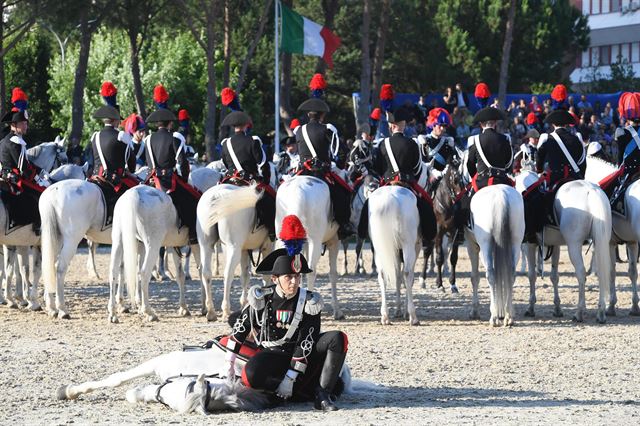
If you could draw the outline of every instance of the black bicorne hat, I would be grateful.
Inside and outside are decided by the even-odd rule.
[[[2,118],[2,123],[14,123],[21,122],[29,120],[29,115],[27,111],[28,103],[28,98],[26,94],[23,90],[16,86],[12,91],[11,102],[13,106]]]
[[[173,121],[177,120],[176,116],[170,109],[160,108],[150,114],[146,120],[147,123],[164,122]]]
[[[576,124],[574,119],[569,112],[563,109],[556,109],[549,114],[545,119],[544,122],[550,124],[561,126]]]
[[[318,112],[329,112],[330,109],[327,103],[322,100],[318,98],[310,98],[302,103],[298,108],[299,111]]]
[[[102,119],[121,120],[122,118],[119,113],[119,112],[115,107],[108,105],[103,105],[94,112],[93,117],[97,119]]]
[[[26,110],[24,111],[8,111],[2,118],[2,122],[5,123],[15,123],[29,120],[28,116],[28,112]]]
[[[230,127],[243,126],[252,123],[250,116],[246,113],[242,111],[233,111],[225,116],[224,120],[221,124],[221,126],[232,126]]]
[[[504,120],[506,118],[504,113],[500,109],[492,107],[486,107],[479,110],[475,115],[473,119],[473,123],[479,123],[483,122]]]
[[[301,222],[297,216],[293,215],[288,215],[283,220],[279,237],[283,242],[286,247],[274,251],[267,256],[256,268],[256,273],[260,274],[271,275],[304,274],[312,272],[305,257],[301,252],[306,239],[306,232]]]
[[[406,107],[402,106],[396,109],[393,113],[389,112],[386,113],[386,118],[389,123],[398,123],[402,121],[408,122],[412,120],[414,115]]]

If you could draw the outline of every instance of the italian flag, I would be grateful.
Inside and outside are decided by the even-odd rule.
[[[316,56],[322,57],[329,67],[333,68],[332,54],[339,47],[341,42],[340,38],[328,29],[298,14],[286,6],[281,4],[282,30],[282,35],[280,49],[284,52]]]

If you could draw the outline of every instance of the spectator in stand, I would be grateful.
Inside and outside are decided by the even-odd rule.
[[[601,103],[598,99],[594,104],[593,113],[599,116],[601,116],[601,115],[603,111],[601,104]]]
[[[609,127],[613,124],[613,113],[610,102],[608,102],[605,107],[603,112],[600,114],[601,120],[602,123]]]
[[[466,109],[457,109],[457,114],[454,109],[454,114],[452,119],[455,130],[455,141],[457,146],[462,149],[466,149],[467,140],[471,133],[471,129],[466,119],[468,114]]]
[[[435,98],[433,98],[427,110],[427,116],[430,111],[435,108],[438,108],[439,106],[438,100]]]
[[[511,135],[513,140],[518,142],[523,138],[527,131],[525,125],[524,125],[520,116],[516,116],[513,120],[510,130]]]
[[[577,129],[583,137],[583,141],[585,142],[590,139],[591,127],[590,129],[589,122],[589,117],[585,114],[581,114],[580,117],[578,127]]]
[[[423,95],[422,94],[419,98],[418,102],[416,105],[419,110],[420,110],[424,118],[425,117],[426,117],[428,113],[429,109],[428,105],[425,103],[425,99]]]
[[[507,108],[507,111],[509,119],[513,120],[518,114],[518,112],[517,105],[515,100],[512,100]]]
[[[587,100],[586,95],[582,94],[584,95],[581,95],[581,98],[577,105],[578,110],[582,113],[587,113],[592,114],[593,112],[593,108],[591,103]],[[595,116],[595,113],[594,115],[591,116]]]
[[[496,96],[493,101],[490,107],[500,109],[502,109],[502,106],[499,99]]]
[[[575,105],[573,96],[568,96],[567,100],[568,106],[569,108],[573,106],[575,107],[577,105]]]
[[[518,115],[523,121],[526,116],[528,112],[528,108],[526,104],[524,99],[519,99],[518,105],[517,107],[518,113]]]
[[[529,111],[535,114],[539,119],[539,117],[543,112],[543,105],[538,102],[538,97],[534,95],[533,97],[532,95],[531,101],[528,106],[529,107]]]
[[[469,100],[467,94],[464,92],[463,87],[461,83],[456,83],[456,92],[457,104],[458,108],[463,109],[468,109],[469,105]]]
[[[457,106],[457,97],[451,86],[449,86],[446,90],[445,94],[443,97],[444,105],[444,109],[450,114],[454,113],[453,112],[453,108]]]

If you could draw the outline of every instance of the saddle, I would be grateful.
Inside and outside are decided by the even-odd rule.
[[[301,163],[295,175],[303,175],[316,177],[326,182],[330,186],[338,184],[351,193],[355,190],[343,179],[335,173],[331,171],[331,165],[316,159],[311,159]]]
[[[3,186],[1,191],[1,197],[5,210],[7,218],[5,230],[5,235],[9,234],[17,228],[31,224],[33,224],[35,233],[39,233],[40,219],[38,204],[41,191],[34,191],[26,190],[16,193]]]
[[[95,184],[100,188],[106,212],[101,230],[103,231],[111,226],[113,221],[113,214],[115,205],[120,196],[128,189],[138,184],[139,182],[131,177],[115,175],[105,177],[102,173],[89,177],[88,181]]]
[[[598,184],[607,195],[610,201],[612,211],[626,217],[626,206],[624,198],[624,194],[629,186],[640,178],[640,171],[636,171],[634,172],[626,170],[624,164],[620,169],[601,180]]]
[[[474,193],[485,187],[499,184],[503,184],[514,187],[516,183],[510,178],[505,170],[500,170],[492,168],[487,176],[486,174],[481,175],[477,172],[474,176],[471,183]]]
[[[220,183],[224,183],[229,184],[236,186],[242,187],[249,186],[255,183],[257,189],[263,191],[270,196],[275,199],[276,195],[276,191],[269,185],[243,171],[242,172],[234,171],[233,173],[225,175],[221,180]]]
[[[408,189],[412,191],[416,197],[420,198],[424,200],[433,208],[433,200],[431,195],[424,189],[419,186],[415,180],[411,178],[408,174],[398,172],[387,178],[382,178],[381,186],[385,186],[389,185],[396,186],[400,186]]]

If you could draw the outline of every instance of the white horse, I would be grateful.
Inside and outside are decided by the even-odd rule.
[[[369,234],[373,245],[378,271],[378,280],[381,292],[381,324],[386,325],[390,324],[389,315],[386,298],[386,285],[395,286],[397,307],[396,317],[402,317],[402,306],[400,294],[400,288],[403,281],[406,289],[406,307],[411,325],[419,325],[412,293],[414,278],[414,269],[421,245],[422,239],[418,231],[420,223],[416,201],[416,197],[408,188],[388,185],[375,190],[369,197]]]
[[[560,305],[560,299],[558,290],[559,278],[558,268],[560,252],[559,247],[566,244],[570,259],[574,267],[578,283],[579,296],[577,310],[574,316],[574,321],[583,322],[586,309],[585,293],[586,271],[581,251],[583,242],[591,239],[593,243],[593,256],[597,258],[599,286],[600,290],[597,317],[597,322],[606,323],[605,305],[609,295],[611,263],[609,250],[612,228],[611,210],[606,195],[596,184],[583,180],[575,180],[562,185],[555,195],[554,212],[558,220],[558,226],[544,226],[543,241],[545,246],[553,248],[550,278],[554,287],[554,316],[559,317],[563,315]],[[530,292],[529,305],[525,315],[534,317],[536,298],[535,293],[537,245],[529,243],[528,254]],[[516,188],[527,188],[539,178],[532,171],[523,171],[516,179]]]
[[[328,185],[318,178],[310,176],[303,176],[299,175],[285,181],[279,188],[276,200],[276,235],[280,233],[282,221],[286,215],[296,215],[300,220],[307,233],[307,241],[305,245],[308,252],[309,266],[313,271],[307,275],[307,286],[310,290],[314,289],[319,259],[323,251],[323,243],[327,247],[329,258],[329,278],[331,283],[332,303],[333,314],[335,319],[343,319],[344,315],[339,306],[337,296],[337,259],[339,248],[339,242],[337,234],[338,225],[332,218],[330,194]]]
[[[131,404],[141,403],[160,402],[181,413],[197,412],[204,414],[210,412],[233,409],[231,410],[251,411],[267,408],[271,401],[266,393],[246,388],[240,381],[217,378],[217,374],[225,360],[225,349],[214,343],[210,349],[201,349],[172,352],[155,357],[131,369],[113,374],[101,380],[87,382],[76,385],[61,386],[57,391],[57,399],[75,399],[82,395],[99,389],[114,388],[136,378],[156,376],[164,384],[139,386],[126,391],[126,398]],[[353,391],[350,368],[345,364],[340,375],[343,382],[345,393]],[[235,363],[235,375],[239,377],[247,359],[240,354]]]
[[[126,191],[118,200],[115,206],[111,237],[112,247],[109,272],[110,294],[108,305],[108,320],[114,323],[118,322],[116,311],[124,312],[121,286],[116,286],[116,279],[124,260],[124,273],[131,305],[138,307],[140,313],[149,321],[154,321],[159,318],[149,305],[148,286],[152,271],[158,260],[160,247],[180,247],[188,245],[188,227],[179,227],[178,213],[169,195],[157,188],[145,185],[139,185]],[[219,182],[219,173],[205,167],[193,171],[192,181],[200,186],[196,188],[203,191]],[[179,315],[188,316],[189,312],[184,299],[185,274],[179,257],[174,252],[174,262],[176,269],[176,278],[179,288]],[[143,261],[139,264],[139,241],[144,248],[140,253]],[[196,252],[196,258],[200,254]]]
[[[625,206],[625,215],[612,211],[612,241],[610,247],[611,275],[610,290],[610,301],[606,315],[615,316],[615,305],[617,301],[615,282],[615,251],[616,245],[622,243],[626,244],[628,261],[628,271],[631,282],[632,297],[631,316],[640,316],[640,311],[637,284],[638,271],[637,267],[638,251],[638,244],[640,240],[640,180],[636,180],[627,187],[622,198]],[[587,166],[585,179],[591,182],[597,183],[614,172],[618,169],[616,165],[592,156],[587,156]]]
[[[491,316],[488,324],[497,327],[502,318],[506,327],[514,324],[513,294],[513,287],[515,279],[515,269],[520,251],[520,245],[524,236],[524,209],[522,197],[516,190],[506,185],[500,184],[483,188],[474,195],[471,201],[472,229],[465,228],[465,236],[468,242],[467,247],[472,269],[471,274],[471,280],[473,289],[471,319],[479,319],[478,285],[479,281],[479,255],[482,254],[482,261],[486,271],[486,278],[489,284],[491,301],[490,308]]]
[[[205,291],[205,302],[208,312],[207,320],[214,321],[216,317],[211,289],[212,272],[211,263],[211,256],[215,245],[220,241],[225,247],[224,289],[221,308],[223,320],[227,320],[231,313],[230,294],[236,268],[240,263],[240,280],[242,288],[240,302],[243,307],[247,300],[247,294],[250,275],[250,253],[255,250],[259,251],[259,256],[266,256],[269,252],[273,245],[269,238],[267,229],[264,225],[256,227],[257,215],[255,204],[257,198],[253,197],[255,201],[238,210],[244,191],[249,195],[248,201],[252,201],[252,196],[255,191],[251,186],[251,192],[247,192],[247,187],[241,187],[229,184],[220,184],[205,192],[198,204],[197,217],[197,228],[201,257],[201,273],[202,285]]]

